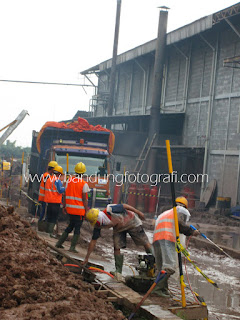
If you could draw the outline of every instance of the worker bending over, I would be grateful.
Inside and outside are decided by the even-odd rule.
[[[160,214],[157,219],[155,225],[153,240],[153,246],[157,269],[159,271],[163,270],[167,272],[167,276],[160,281],[152,292],[153,293],[165,297],[169,297],[168,286],[168,280],[171,275],[175,273],[178,265],[178,259],[176,250],[175,246],[176,240],[175,225],[173,208]],[[176,199],[179,229],[179,232],[187,236],[195,236],[199,235],[199,231],[195,230],[195,231],[185,224],[190,218],[190,214],[187,209],[188,205],[188,200],[184,197],[178,197]]]
[[[88,249],[87,254],[83,263],[86,264],[92,251],[94,250],[97,240],[100,236],[101,230],[103,228],[109,228],[113,227],[114,254],[116,271],[112,273],[119,279],[121,279],[121,276],[123,264],[123,256],[120,251],[122,248],[126,248],[126,239],[127,233],[130,235],[134,242],[138,246],[143,246],[148,254],[151,252],[151,246],[149,242],[148,238],[142,226],[142,221],[140,220],[145,220],[144,214],[140,211],[131,206],[124,204],[109,204],[104,211],[100,211],[99,209],[93,208],[88,211],[86,215],[86,218],[94,227],[92,239],[89,245]]]
[[[49,236],[54,237],[53,234],[54,227],[57,221],[59,213],[60,207],[61,202],[62,204],[62,195],[65,191],[65,187],[64,189],[62,182],[60,181],[61,177],[63,174],[63,169],[62,167],[58,165],[54,167],[53,172],[53,176],[50,176],[47,180],[45,184],[45,195],[44,200],[46,204],[47,202],[47,232],[51,235]]]
[[[80,229],[82,225],[84,216],[88,209],[88,198],[87,194],[89,191],[89,187],[87,183],[82,179],[82,175],[86,172],[86,167],[84,163],[80,162],[75,167],[75,175],[69,178],[66,185],[66,190],[64,198],[64,204],[63,206],[69,216],[70,221],[67,227],[56,244],[56,248],[63,248],[62,244],[67,238],[69,233],[74,229],[74,233],[69,251],[77,253],[77,251],[75,248],[79,238],[80,234]]]
[[[56,161],[50,161],[48,164],[48,168],[47,172],[45,172],[42,176],[39,189],[39,195],[38,200],[41,204],[41,210],[39,220],[40,222],[44,218],[46,207],[45,198],[44,200],[45,194],[45,185],[48,178],[53,175],[53,169],[58,165]]]

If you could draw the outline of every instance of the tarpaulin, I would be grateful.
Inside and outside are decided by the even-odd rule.
[[[41,137],[44,131],[47,127],[51,127],[63,129],[71,129],[78,132],[89,131],[103,131],[110,132],[108,144],[108,150],[110,154],[113,152],[115,141],[115,137],[112,131],[108,129],[104,128],[100,125],[95,125],[97,126],[90,125],[86,119],[78,117],[78,120],[70,123],[58,122],[50,121],[45,123],[43,127],[41,129],[37,137],[37,142],[36,140],[37,148],[39,154],[41,150],[40,145]]]

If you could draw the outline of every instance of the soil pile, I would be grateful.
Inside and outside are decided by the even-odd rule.
[[[46,245],[31,228],[29,223],[21,219],[18,214],[14,213],[13,207],[7,209],[0,205],[0,320],[15,319],[56,319],[73,320],[77,319],[86,320],[112,320],[125,319],[120,311],[116,311],[111,304],[99,297],[93,286],[84,282],[76,275],[69,272],[58,260],[51,256]]]

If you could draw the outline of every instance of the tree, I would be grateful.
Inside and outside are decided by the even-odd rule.
[[[24,156],[28,156],[30,154],[31,148],[29,147],[24,147],[16,146],[16,141],[11,142],[10,140],[7,140],[6,143],[1,145],[0,148],[0,157],[3,158],[5,159],[3,160],[10,160],[11,158],[11,157],[19,159],[22,157],[22,153],[24,152]]]

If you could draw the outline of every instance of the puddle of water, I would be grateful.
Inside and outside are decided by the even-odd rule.
[[[210,239],[214,242],[219,245],[223,245],[236,250],[240,250],[240,230],[236,230],[234,231],[226,229],[221,228],[221,230],[209,230],[205,227],[201,227],[201,232],[202,232]]]
[[[204,297],[204,299],[208,306],[209,314],[209,320],[230,320],[240,319],[240,279],[239,275],[240,265],[240,261],[238,260],[226,258],[222,259],[215,254],[209,254],[206,252],[200,255],[194,250],[190,256],[196,261],[197,265],[201,268],[206,275],[218,284],[219,290],[210,284],[196,271],[189,265],[187,267],[188,274],[192,287],[199,295]],[[186,283],[187,279],[185,279]]]
[[[209,310],[209,320],[240,320],[240,261],[238,260],[220,256],[214,253],[210,253],[206,251],[200,252],[192,247],[190,251],[191,257],[207,276],[217,283],[220,289],[217,289],[206,281],[191,265],[187,264],[187,269],[190,282],[193,288],[198,294],[204,298]],[[235,249],[240,249],[240,236],[237,232],[233,232],[226,229],[225,232],[221,231],[208,231],[201,227],[201,231],[209,237],[213,242],[231,247]],[[126,249],[122,250],[125,263],[131,265],[132,268],[137,265],[137,255],[145,251],[139,250],[136,246],[136,249]],[[112,245],[107,246],[106,244],[104,258],[108,258],[108,262],[104,265],[106,270],[114,269],[114,263]],[[132,275],[133,273],[130,267],[124,264],[123,273],[125,275]],[[146,231],[151,243],[152,231]],[[106,279],[106,275],[100,275],[105,279]],[[187,285],[187,279],[185,276],[185,281]]]

